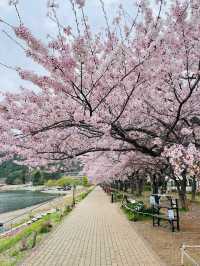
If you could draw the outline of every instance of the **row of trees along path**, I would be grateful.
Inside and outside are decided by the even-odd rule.
[[[121,4],[112,22],[103,0],[97,1],[105,21],[105,28],[99,32],[93,28],[87,15],[87,0],[69,0],[76,27],[64,25],[57,12],[59,7],[55,0],[48,1],[48,17],[57,27],[56,35],[48,37],[46,42],[38,39],[24,23],[20,14],[23,4],[15,0],[11,0],[10,4],[17,13],[18,22],[14,26],[5,18],[0,19],[5,35],[24,52],[25,56],[41,66],[46,72],[31,71],[18,66],[10,66],[2,62],[1,66],[18,73],[22,80],[29,81],[39,89],[33,90],[24,87],[17,93],[2,93],[0,124],[0,144],[2,160],[7,160],[16,155],[22,159],[21,163],[34,167],[43,167],[53,171],[60,160],[66,166],[77,157],[85,164],[85,172],[99,180],[127,176],[140,169],[146,169],[152,181],[153,173],[175,180],[182,206],[186,208],[186,181],[188,176],[199,178],[200,113],[199,99],[200,63],[199,33],[200,29],[200,0],[169,1],[157,0],[153,7],[147,0],[135,1],[129,14]],[[15,56],[15,50],[10,52]]]

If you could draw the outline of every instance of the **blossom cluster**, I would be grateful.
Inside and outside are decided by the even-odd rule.
[[[33,35],[30,29],[23,25],[12,27],[18,41],[22,41],[25,55],[45,69],[45,74],[18,67],[15,69],[23,81],[28,81],[38,87],[37,91],[22,87],[20,92],[2,94],[0,113],[0,140],[1,152],[6,160],[16,154],[23,159],[23,163],[34,167],[51,165],[62,160],[66,164],[78,156],[85,164],[85,170],[91,176],[95,176],[100,179],[119,178],[125,178],[136,168],[155,168],[158,163],[164,164],[168,160],[173,167],[176,175],[180,176],[186,168],[192,170],[198,165],[199,157],[198,143],[200,138],[200,129],[199,125],[200,109],[199,105],[200,95],[199,52],[200,6],[199,1],[173,1],[170,6],[166,6],[164,1],[157,1],[159,13],[155,12],[147,1],[142,1],[137,5],[138,15],[132,20],[126,20],[124,9],[121,5],[111,26],[103,9],[107,27],[99,32],[93,31],[85,12],[85,0],[71,0],[72,7],[75,17],[77,32],[69,25],[62,25],[55,19],[58,30],[57,37],[53,38],[49,35],[47,42],[43,42]],[[52,13],[56,14],[57,1],[52,0],[48,2],[48,8],[53,8]],[[12,1],[13,5],[18,1]]]

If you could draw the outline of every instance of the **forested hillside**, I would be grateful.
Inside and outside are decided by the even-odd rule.
[[[27,183],[31,181],[33,182],[33,185],[42,185],[46,180],[51,179],[57,179],[61,177],[66,172],[58,171],[60,172],[50,173],[44,172],[41,168],[41,170],[34,169],[31,171],[28,170],[28,167],[16,164],[13,160],[9,160],[4,162],[0,165],[0,179],[5,179],[6,184],[23,184]],[[69,172],[79,172],[81,169],[79,162],[72,164],[71,168],[69,168]]]
[[[25,166],[18,165],[16,164],[11,160],[3,162],[0,166],[0,179],[5,179],[6,183],[9,184],[17,184],[24,183],[28,181],[27,178],[28,168]]]

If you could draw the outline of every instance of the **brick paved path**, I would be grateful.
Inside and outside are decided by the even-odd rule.
[[[34,250],[22,264],[24,266],[79,266],[139,266],[143,265],[150,266],[161,266],[163,265],[156,255],[136,232],[116,205],[110,203],[110,199],[98,186],[93,192],[89,194],[87,198],[80,203],[76,208],[63,222],[40,246]]]

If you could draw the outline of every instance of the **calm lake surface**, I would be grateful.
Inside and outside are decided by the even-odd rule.
[[[57,195],[49,194],[40,192],[26,191],[8,191],[4,192],[0,192],[0,213],[2,213],[15,210],[24,208],[41,203],[57,197]]]

